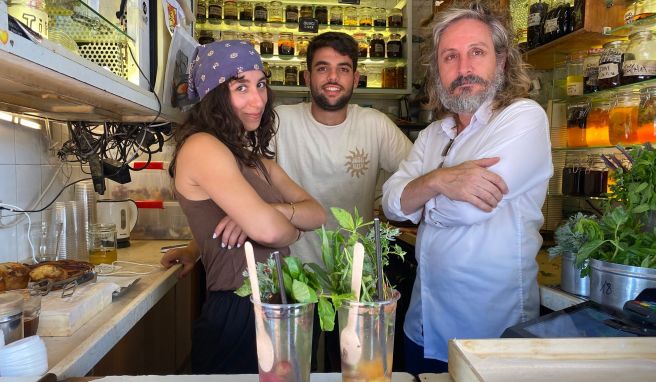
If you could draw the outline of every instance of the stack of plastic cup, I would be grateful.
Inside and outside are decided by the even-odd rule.
[[[19,340],[0,348],[0,376],[5,377],[29,377],[40,376],[46,373],[48,368],[47,351],[44,341],[37,335]]]

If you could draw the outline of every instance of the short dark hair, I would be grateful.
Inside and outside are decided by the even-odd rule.
[[[309,44],[307,51],[307,69],[311,71],[313,58],[316,51],[322,48],[327,47],[332,48],[341,54],[349,56],[351,58],[354,72],[357,68],[358,54],[358,45],[354,38],[345,33],[339,32],[325,32],[314,37]]]

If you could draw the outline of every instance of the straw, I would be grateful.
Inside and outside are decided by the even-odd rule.
[[[384,300],[382,281],[383,283],[382,254],[380,231],[380,219],[376,217],[374,220],[374,231],[377,268],[377,294],[379,302]],[[387,372],[387,360],[386,337],[384,321],[384,305],[381,304],[379,315],[379,335],[381,344],[383,368],[384,372]]]
[[[282,304],[287,304],[287,299],[282,271],[282,267],[280,255],[278,251],[274,251],[272,254],[274,258],[276,265],[277,270],[279,287]],[[293,341],[288,341],[290,348],[290,353],[292,356],[290,361],[293,363],[293,368],[296,382],[301,380],[299,365],[297,364],[298,358],[296,355],[295,345]],[[286,332],[289,333],[289,328]]]
[[[274,258],[276,264],[278,280],[280,293],[282,304],[287,304],[287,298],[285,290],[283,277],[282,270],[280,255],[278,251],[275,251],[271,254],[275,257]]]

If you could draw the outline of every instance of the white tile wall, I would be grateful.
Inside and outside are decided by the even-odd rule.
[[[50,140],[46,130],[33,129],[0,120],[0,202],[11,204],[23,209],[38,208],[51,201],[65,183],[68,178],[64,175],[73,173],[71,165],[65,165],[66,170],[59,174],[50,191],[46,193],[40,205],[33,205],[61,163],[55,156],[56,150],[48,150],[54,143],[58,148],[68,136],[65,125],[59,124],[51,124],[51,134],[54,139]],[[27,219],[22,214],[17,216],[22,220],[16,225],[10,224],[16,220],[12,212],[2,211],[0,222],[0,262],[11,261],[20,261],[26,259],[30,254],[27,243],[26,234]],[[73,195],[72,191],[65,192],[57,200],[70,200]],[[33,222],[41,222],[41,213],[29,213]]]

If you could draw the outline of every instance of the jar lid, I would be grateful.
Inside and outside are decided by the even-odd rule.
[[[648,86],[650,87],[645,87],[640,90],[640,93],[656,93],[656,86]]]
[[[12,316],[19,313],[22,313],[23,309],[23,304],[24,300],[22,294],[12,291],[0,293],[0,320],[9,316]]]
[[[397,33],[393,33],[390,35],[390,39],[396,40],[400,40],[401,38],[401,34]]]
[[[613,41],[608,42],[604,44],[603,43],[603,48],[615,48],[619,47],[627,42],[626,40],[615,40]]]

